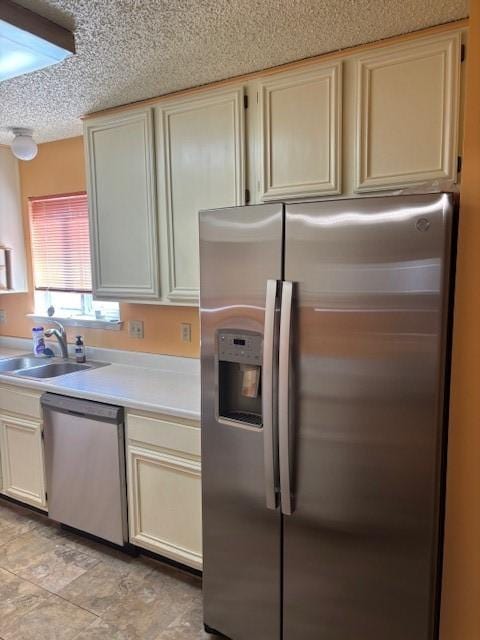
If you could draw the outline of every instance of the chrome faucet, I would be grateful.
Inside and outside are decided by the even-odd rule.
[[[45,336],[48,337],[55,336],[60,346],[63,359],[68,359],[68,352],[67,337],[65,329],[61,323],[55,320],[49,320],[53,323],[58,327],[45,330]]]

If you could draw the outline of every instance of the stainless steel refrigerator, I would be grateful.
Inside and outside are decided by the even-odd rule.
[[[437,636],[442,534],[452,270],[457,199],[449,193],[359,198],[297,204],[270,204],[200,212],[203,530],[204,548],[204,621],[207,629],[237,640],[431,640]]]

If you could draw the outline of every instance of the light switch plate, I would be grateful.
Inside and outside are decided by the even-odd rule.
[[[181,338],[182,342],[189,343],[191,343],[191,324],[189,323],[181,323],[180,328],[181,326]]]
[[[143,321],[138,321],[132,320],[128,322],[128,333],[130,337],[144,339],[144,325]]]

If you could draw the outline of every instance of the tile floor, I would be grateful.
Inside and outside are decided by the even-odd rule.
[[[148,558],[132,558],[118,551],[63,530],[40,515],[0,499],[0,640],[196,640],[214,638],[203,632],[200,579]]]

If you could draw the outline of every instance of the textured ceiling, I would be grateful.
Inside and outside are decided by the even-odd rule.
[[[52,67],[0,83],[0,142],[9,142],[12,136],[4,129],[13,126],[32,127],[39,142],[81,134],[80,116],[84,114],[308,57],[466,17],[468,13],[468,0],[17,0],[18,4],[37,12],[75,31],[77,54]]]

